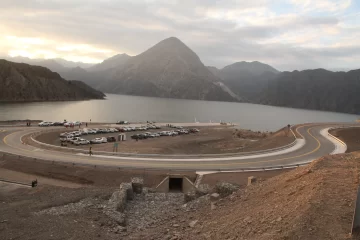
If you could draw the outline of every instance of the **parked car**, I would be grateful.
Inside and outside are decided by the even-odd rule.
[[[112,136],[108,136],[110,137],[107,137],[107,142],[116,142],[116,138]]]
[[[70,134],[67,132],[64,133],[62,133],[61,132],[60,137],[65,137]]]
[[[71,141],[69,140],[71,140],[75,137],[71,134],[70,134],[66,136],[66,141],[69,142]]]
[[[107,138],[106,137],[102,137],[102,139],[101,137],[102,143],[107,143]]]
[[[62,125],[65,127],[69,127],[73,125],[73,122],[67,122]]]
[[[73,145],[74,143],[75,142],[83,138],[77,137],[74,137],[68,141],[71,142]]]
[[[130,123],[127,121],[119,121],[117,122],[115,123],[117,124],[121,124],[119,125],[128,124]]]
[[[62,126],[65,124],[62,122],[55,122],[54,121],[53,126]]]
[[[44,122],[41,122],[37,125],[40,127],[50,126],[50,123],[48,122],[42,121]]]
[[[86,129],[83,129],[79,131],[81,134],[82,135],[88,135],[89,133],[90,132]]]
[[[102,138],[94,138],[96,139],[92,139],[90,142],[90,143],[97,144],[102,143]]]
[[[140,137],[139,139],[147,139],[149,137],[145,134],[139,134],[139,138]]]
[[[170,136],[180,135],[179,134],[179,133],[175,131],[170,131]]]
[[[195,129],[197,128],[194,128],[190,129],[191,134],[192,133],[196,133],[200,131],[201,130]]]
[[[142,139],[146,139],[149,137],[147,135],[143,134],[135,134],[131,136],[131,138],[137,140],[135,139],[140,139],[138,140]]]
[[[82,124],[80,121],[77,121],[73,122],[74,126],[78,126]]]
[[[75,145],[86,145],[91,143],[88,141],[89,140],[84,139],[80,139],[74,142]]]
[[[89,129],[88,132],[88,134],[96,134],[97,133],[96,130],[92,129]]]
[[[82,135],[80,131],[76,131],[72,132],[72,136],[73,135],[76,137],[78,137]]]
[[[137,140],[135,139],[139,139],[139,134],[135,134],[131,136],[131,138]]]
[[[162,131],[158,133],[160,134],[158,135],[163,136],[167,136],[167,132],[166,131]]]

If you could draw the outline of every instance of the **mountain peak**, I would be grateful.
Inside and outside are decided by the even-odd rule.
[[[102,62],[93,66],[88,69],[90,71],[102,71],[111,69],[119,67],[126,63],[126,62],[132,57],[125,53],[121,53],[123,54],[117,54],[107,59],[106,59]]]
[[[271,72],[276,73],[280,72],[271,66],[257,61],[250,62],[242,61],[240,62],[236,62],[223,68],[222,71],[235,72],[241,72],[245,71],[249,72],[253,74],[261,74],[265,72]]]

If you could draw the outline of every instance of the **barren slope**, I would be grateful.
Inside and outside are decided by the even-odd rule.
[[[351,228],[354,205],[358,183],[358,161],[348,154],[334,156],[327,156],[306,167],[302,167],[260,183],[248,187],[218,202],[217,209],[213,210],[207,205],[196,211],[179,214],[171,223],[142,233],[131,239],[163,239],[162,233],[169,229],[169,233],[176,232],[180,239],[254,239],[259,240],[292,239],[305,239],[309,240],[330,239],[338,240],[343,239],[349,239]],[[188,223],[194,220],[198,220],[194,228],[189,228]],[[180,223],[179,227],[172,226],[173,222]]]

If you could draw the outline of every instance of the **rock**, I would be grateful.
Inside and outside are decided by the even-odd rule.
[[[256,177],[252,176],[251,176],[249,177],[248,178],[248,185],[247,183],[248,186],[256,182],[257,181]]]
[[[117,226],[119,227],[115,228],[114,232],[116,233],[125,232],[127,231],[127,228],[122,226]]]
[[[214,202],[211,202],[211,210],[215,210],[216,208],[216,206]]]
[[[215,202],[219,200],[220,199],[220,195],[218,193],[214,193],[210,195],[210,200],[211,202]]]
[[[221,197],[225,197],[231,194],[239,189],[239,186],[237,185],[225,182],[219,182],[221,183],[217,183],[215,187],[216,188],[216,192],[220,194]]]
[[[177,224],[173,224],[173,227],[179,227],[181,225]]]
[[[251,219],[248,215],[248,217],[246,217],[243,221],[247,223],[251,223]]]
[[[195,191],[191,191],[184,194],[184,202],[186,203],[192,201],[196,199],[196,193]]]
[[[148,188],[148,193],[156,193],[156,189],[152,188]]]
[[[165,235],[164,240],[170,240],[171,238],[171,236],[169,235]]]
[[[212,189],[211,188],[208,184],[201,184],[197,187],[196,192],[197,197],[200,197],[206,195],[210,193]]]
[[[193,220],[195,221],[191,221],[189,224],[189,227],[193,228],[196,224],[198,221],[199,220]]]
[[[141,194],[143,189],[143,178],[135,177],[131,179],[131,181],[133,192],[138,193],[136,194]]]
[[[280,222],[282,219],[282,217],[280,217],[275,220],[278,222]]]
[[[126,196],[127,200],[133,200],[134,196],[132,195],[134,195],[133,190],[131,183],[122,183],[123,186],[126,190]],[[121,189],[121,184],[120,187]]]

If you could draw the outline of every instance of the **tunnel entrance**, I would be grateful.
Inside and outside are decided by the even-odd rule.
[[[181,178],[174,178],[170,177],[169,180],[169,191],[172,192],[182,192],[183,190],[183,179]]]

